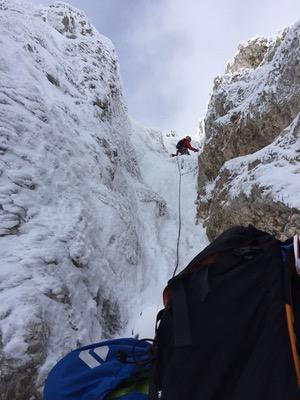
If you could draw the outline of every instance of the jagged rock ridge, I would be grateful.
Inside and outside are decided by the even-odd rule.
[[[300,203],[295,193],[299,191],[299,177],[300,167],[299,160],[300,142],[299,135],[300,87],[300,22],[283,31],[275,40],[255,39],[241,45],[233,61],[228,64],[225,75],[216,78],[205,121],[206,137],[203,152],[199,158],[198,199],[198,216],[205,219],[209,237],[212,239],[226,228],[234,224],[252,224],[273,234],[282,239],[286,238],[300,230]]]

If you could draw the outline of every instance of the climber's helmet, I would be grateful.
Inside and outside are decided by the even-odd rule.
[[[191,137],[190,136],[186,136],[186,138],[190,143],[191,141]]]

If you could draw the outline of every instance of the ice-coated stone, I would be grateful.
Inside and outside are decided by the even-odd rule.
[[[300,23],[296,23],[272,41],[258,38],[241,45],[233,61],[228,64],[225,75],[216,79],[205,120],[205,128],[206,136],[202,153],[199,158],[198,193],[198,215],[204,219],[211,239],[233,224],[252,224],[274,234],[281,239],[288,237],[300,230],[299,217],[300,203],[296,194],[300,189],[299,128],[300,92]]]

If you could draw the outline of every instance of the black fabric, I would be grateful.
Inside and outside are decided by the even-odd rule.
[[[298,281],[292,281],[294,285],[289,284],[291,271],[283,262],[281,257],[280,242],[273,237],[250,226],[249,228],[235,227],[223,233],[191,262],[184,271],[169,282],[172,293],[170,303],[163,313],[157,333],[156,382],[155,390],[151,391],[150,399],[157,399],[158,390],[162,391],[161,400],[293,400],[300,399],[289,338],[285,312],[285,302],[290,299],[293,291],[300,290]],[[192,344],[180,346],[176,345],[176,336],[181,335],[186,328]],[[188,315],[181,321],[183,325],[179,328],[179,322],[174,323],[174,317],[181,313],[184,308]],[[217,254],[212,264],[202,266],[201,262],[206,256]],[[186,303],[182,309],[178,311],[180,298]],[[181,286],[185,289],[179,293],[175,288]],[[297,300],[297,305],[300,313],[300,294]],[[295,326],[300,323],[297,318]]]
[[[176,146],[177,150],[178,149],[183,146],[184,139],[180,139],[182,140],[179,140]]]
[[[190,155],[190,154],[187,148],[183,146],[178,148],[178,153],[180,153],[182,155]]]
[[[298,346],[299,346],[300,342],[300,281],[299,276],[294,268],[291,274],[292,275],[291,284],[291,303],[293,307],[295,319],[294,323],[294,327],[297,339]],[[300,353],[299,351],[300,349],[298,348],[299,355]]]
[[[181,281],[177,281],[173,287],[172,294],[173,321],[174,343],[175,346],[188,346],[192,345],[191,331],[190,329],[191,325],[189,319],[189,311],[187,301],[187,296],[185,292],[185,284]]]

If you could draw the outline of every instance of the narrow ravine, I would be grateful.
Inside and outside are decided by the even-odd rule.
[[[201,224],[196,224],[196,208],[198,161],[198,156],[194,152],[189,156],[184,156],[171,158],[170,154],[176,150],[176,143],[181,137],[175,137],[163,135],[158,147],[162,146],[164,151],[153,151],[153,137],[155,137],[155,131],[153,131],[154,136],[141,127],[136,125],[134,130],[136,139],[136,150],[141,169],[141,174],[144,181],[155,192],[166,200],[169,214],[169,222],[157,227],[157,231],[159,236],[158,241],[163,249],[155,248],[155,241],[146,243],[145,246],[155,261],[148,269],[149,276],[142,284],[144,289],[139,298],[134,301],[129,321],[125,331],[125,335],[137,334],[141,337],[152,337],[154,333],[155,318],[158,311],[162,306],[162,292],[168,281],[172,277],[176,264],[177,258],[176,254],[179,222],[179,179],[178,162],[181,175],[181,232],[179,246],[179,259],[178,272],[185,267],[192,258],[197,254],[209,243],[205,230]],[[198,145],[196,136],[193,144]]]

